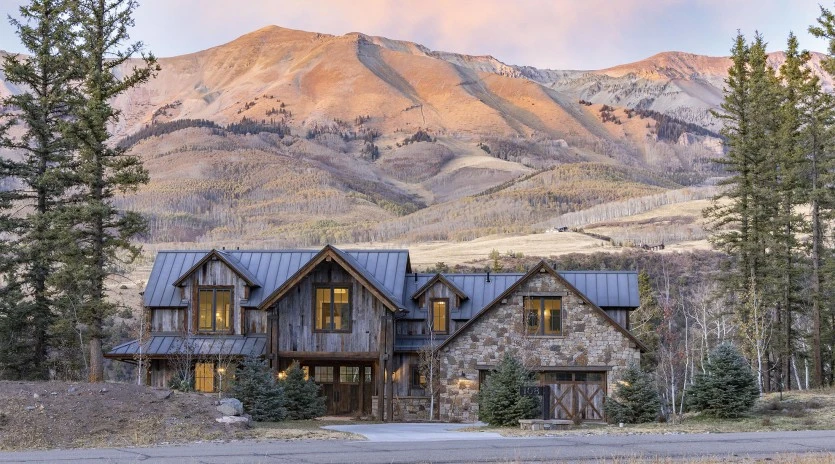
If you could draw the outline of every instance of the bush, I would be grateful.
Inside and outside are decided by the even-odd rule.
[[[692,409],[719,418],[734,418],[739,417],[749,411],[753,406],[759,394],[755,376],[746,360],[733,345],[724,344],[719,346],[711,352],[710,357],[705,366],[706,374],[697,374],[694,384],[689,391],[689,404]]]
[[[171,377],[168,382],[168,387],[173,390],[184,392],[189,392],[193,391],[194,387],[194,380],[192,376],[187,375],[183,373],[178,372]]]
[[[283,388],[286,403],[287,419],[296,420],[310,419],[324,415],[326,411],[325,398],[319,395],[320,387],[311,379],[305,379],[305,374],[297,362],[293,362],[289,368],[285,371],[286,376],[283,380],[279,381],[279,385]]]
[[[498,365],[487,378],[478,395],[479,403],[479,419],[493,426],[509,426],[518,425],[519,420],[533,417],[538,406],[533,398],[521,395],[521,388],[531,384],[531,374],[520,362],[506,352]]]
[[[649,373],[643,372],[637,364],[630,364],[618,383],[617,390],[613,397],[607,398],[604,408],[607,419],[611,423],[626,423],[633,424],[651,422],[657,419],[660,409],[660,399],[652,377]]]
[[[284,390],[276,381],[266,362],[257,357],[249,356],[238,368],[235,379],[230,390],[230,395],[242,402],[245,411],[250,414],[253,421],[282,421],[287,415],[286,402]]]

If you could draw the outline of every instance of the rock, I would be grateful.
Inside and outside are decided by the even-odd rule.
[[[232,416],[224,415],[223,417],[215,419],[217,422],[227,424],[234,424],[238,423],[245,424],[249,422],[249,418],[238,416]]]
[[[109,390],[106,388],[101,388],[99,391],[99,393],[107,393]]]
[[[34,393],[33,396],[33,398],[37,399],[41,396],[37,393]]]
[[[76,393],[78,390],[79,389],[75,386],[71,386],[73,387],[68,388],[67,393],[70,394]]]
[[[243,414],[243,407],[242,403],[238,400],[234,398],[225,398],[220,401],[220,405],[216,409],[225,416],[239,416]]]
[[[25,410],[29,411],[37,409],[36,408],[36,406],[27,406],[26,405]]]
[[[50,395],[55,396],[59,395],[58,394],[57,392],[51,392]]]
[[[156,390],[155,389],[154,394],[157,400],[166,400],[170,398],[172,394],[172,390]]]

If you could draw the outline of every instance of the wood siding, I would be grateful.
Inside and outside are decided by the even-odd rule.
[[[418,301],[420,308],[419,312],[424,319],[427,317],[429,304],[433,299],[448,299],[449,305],[450,318],[453,319],[460,316],[460,299],[457,294],[450,289],[447,285],[440,281],[436,282],[420,296]]]
[[[178,333],[184,331],[184,324],[187,311],[186,309],[153,309],[151,312],[151,332],[174,332]]]
[[[625,329],[629,330],[629,310],[623,309],[608,309],[608,307],[605,311],[612,319]]]
[[[246,327],[249,324],[245,322],[240,302],[245,293],[246,282],[220,260],[211,261],[206,262],[184,281],[185,286],[184,294],[190,301],[188,309],[188,321],[196,331],[197,309],[197,292],[199,287],[231,287],[233,310],[232,315],[233,329],[231,333],[242,335],[247,333]]]
[[[340,353],[380,352],[379,340],[381,317],[387,310],[384,305],[347,272],[334,262],[323,262],[277,303],[279,316],[278,352],[331,352],[337,359]],[[351,310],[351,331],[347,333],[314,332],[314,287],[326,284],[346,284],[350,287]]]

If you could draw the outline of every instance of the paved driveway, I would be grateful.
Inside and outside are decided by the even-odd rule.
[[[481,424],[419,423],[384,423],[382,424],[343,425],[326,426],[322,428],[338,431],[356,433],[364,436],[368,441],[377,442],[401,442],[408,441],[412,442],[476,440],[490,440],[503,438],[500,434],[493,432],[459,432],[455,430]]]

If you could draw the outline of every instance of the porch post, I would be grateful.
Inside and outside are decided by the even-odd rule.
[[[393,410],[393,403],[394,393],[393,388],[394,344],[394,321],[393,314],[389,312],[386,317],[386,330],[387,372],[386,382],[387,398],[386,396],[387,406],[387,421],[394,421]]]
[[[376,368],[377,400],[377,420],[382,422],[384,419],[384,413],[385,405],[384,401],[385,395],[385,385],[384,381],[385,377],[385,354],[386,340],[385,336],[386,330],[386,322],[385,315],[382,315],[380,321],[380,332],[378,340],[379,348],[379,357]]]

